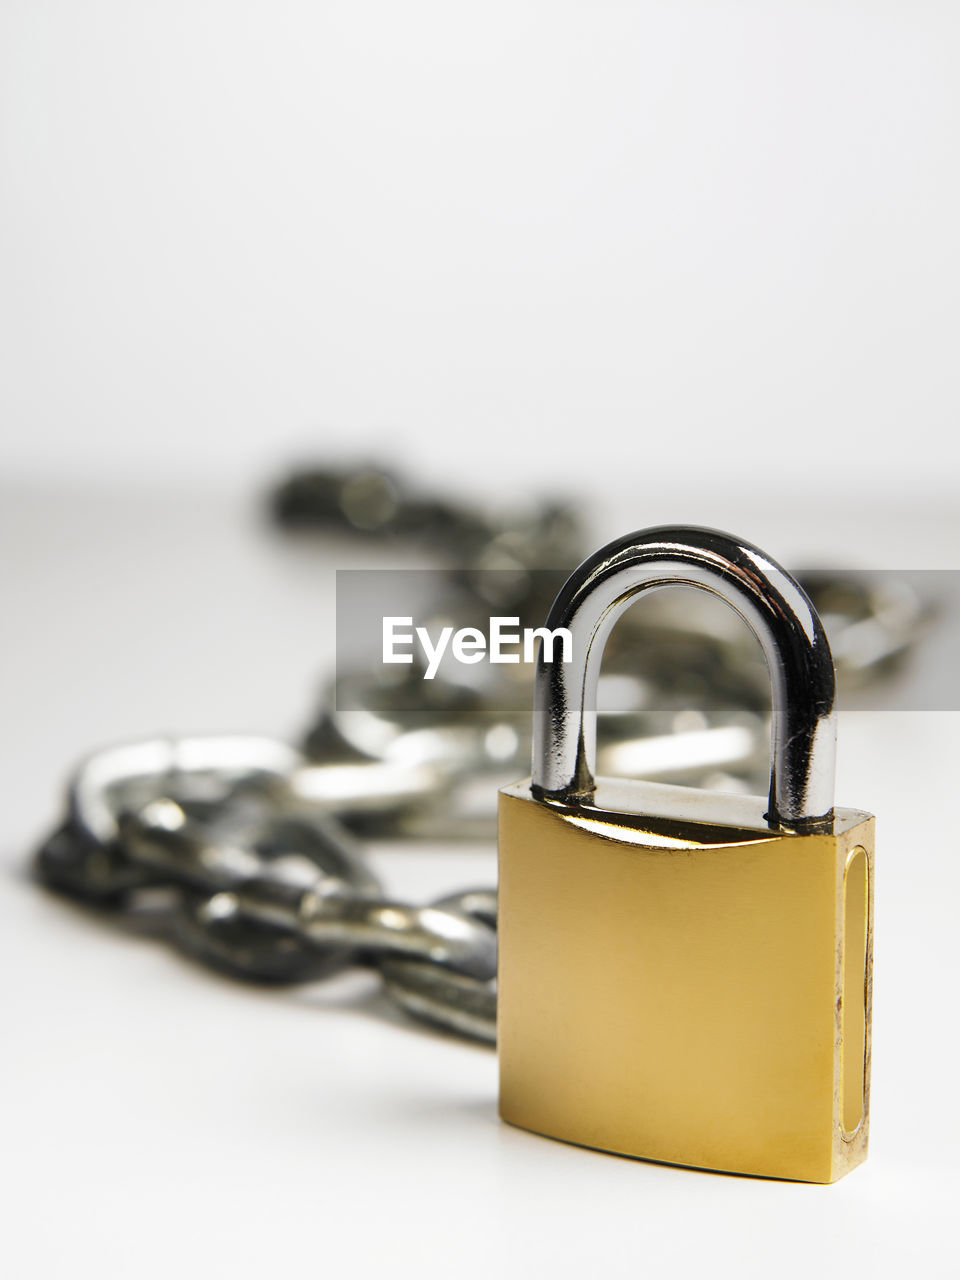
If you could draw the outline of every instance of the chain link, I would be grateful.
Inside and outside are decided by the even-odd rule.
[[[306,982],[330,975],[352,964],[381,969],[387,992],[411,1014],[491,1044],[495,1040],[496,899],[493,891],[471,891],[420,907],[391,898],[366,863],[356,839],[333,814],[302,809],[295,798],[297,773],[308,766],[291,750],[269,740],[224,738],[143,741],[91,756],[70,784],[68,820],[41,846],[35,867],[45,885],[89,904],[122,913],[140,911],[147,896],[163,889],[163,919],[169,939],[197,958],[237,977],[268,983]]]

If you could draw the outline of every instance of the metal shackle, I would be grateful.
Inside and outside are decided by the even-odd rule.
[[[546,646],[542,644],[535,675],[532,784],[535,794],[558,801],[578,801],[593,795],[596,751],[596,693],[603,651],[612,627],[639,594],[673,585],[690,585],[709,591],[735,609],[759,639],[766,661],[772,686],[772,754],[768,824],[777,829],[813,829],[830,825],[833,816],[836,742],[835,670],[827,636],[814,606],[795,579],[762,551],[738,538],[708,528],[662,526],[636,532],[612,542],[587,559],[567,580],[553,603],[545,625],[550,630],[568,628],[572,641],[569,663],[555,645],[552,662],[545,659]]]

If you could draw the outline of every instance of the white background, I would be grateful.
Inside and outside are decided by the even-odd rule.
[[[776,484],[793,498],[809,487],[857,503],[893,488],[951,493],[956,477],[960,183],[957,164],[960,10],[948,0],[599,3],[495,0],[479,5],[368,0],[168,0],[6,0],[0,8],[2,344],[8,463],[20,475],[249,478],[290,450],[392,448],[422,474],[523,487],[538,479],[576,488],[584,465],[599,478],[612,466],[642,485]]]
[[[0,894],[4,1046],[0,1059],[0,1201],[5,1269],[17,1277],[261,1275],[308,1269],[362,1275],[702,1275],[956,1275],[955,910],[960,852],[953,827],[960,715],[874,712],[843,717],[838,798],[880,815],[873,1145],[869,1163],[832,1189],[727,1178],[602,1157],[508,1130],[497,1123],[494,1057],[392,1018],[364,977],[286,994],[249,991],[203,972],[155,943],[111,930],[37,891],[24,877],[30,847],[55,816],[62,775],[79,754],[104,741],[165,731],[299,731],[332,656],[333,569],[363,562],[346,546],[321,553],[273,537],[255,516],[258,493],[293,457],[392,457],[422,484],[495,499],[557,489],[583,497],[599,538],[668,518],[733,527],[790,563],[957,568],[958,256],[958,10],[950,3],[487,4],[5,2],[0,8],[0,420],[3,424],[3,789]],[[400,895],[417,898],[494,877],[490,847],[379,849],[378,865]]]

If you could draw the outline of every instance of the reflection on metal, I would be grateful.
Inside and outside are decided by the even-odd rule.
[[[224,736],[220,738],[150,740],[116,747],[90,758],[78,771],[70,788],[67,821],[40,849],[36,870],[48,886],[100,907],[142,917],[157,890],[167,891],[160,904],[167,935],[195,956],[238,977],[267,982],[305,982],[357,963],[381,968],[388,992],[408,1011],[479,1040],[495,1038],[496,900],[493,891],[467,891],[420,908],[387,896],[352,835],[325,807],[309,803],[311,797],[330,798],[318,768],[306,762],[293,750],[270,740]],[[378,807],[386,801],[383,774],[369,791],[355,786],[354,812],[362,812],[372,792]],[[393,803],[410,803],[406,777],[401,794],[386,792]]]

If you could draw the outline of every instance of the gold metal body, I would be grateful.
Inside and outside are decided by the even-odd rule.
[[[500,1113],[505,1120],[540,1134],[611,1152],[706,1169],[823,1183],[838,1179],[865,1158],[868,1138],[874,819],[864,812],[837,809],[832,832],[808,835],[770,831],[761,800],[599,778],[590,804],[554,803],[533,798],[528,780],[500,792],[500,947],[499,992]]]

